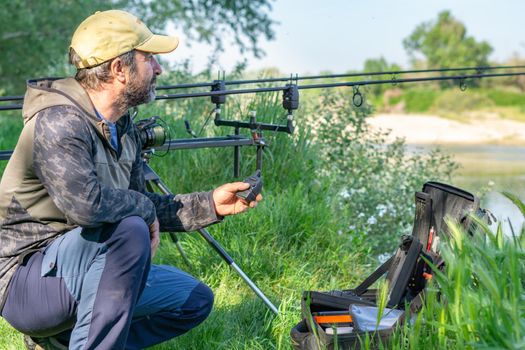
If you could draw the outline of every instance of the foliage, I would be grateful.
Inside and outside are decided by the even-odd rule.
[[[496,106],[510,106],[525,107],[525,101],[523,97],[523,93],[511,91],[507,91],[500,89],[492,89],[488,90],[484,89],[483,92],[489,99],[493,101]]]
[[[367,59],[364,64],[364,72],[379,72],[386,71],[395,70],[399,68],[397,65],[389,65],[385,58],[381,56],[381,57],[377,58]]]
[[[457,86],[447,89],[439,89],[429,86],[417,86],[412,87],[399,87],[387,89],[381,96],[367,93],[366,97],[379,111],[397,111],[411,113],[418,113],[435,114],[445,118],[453,117],[455,119],[471,119],[471,111],[477,111],[491,113],[497,113],[501,118],[521,120],[525,119],[525,101],[520,93],[512,88],[505,88],[501,86],[484,88],[470,87],[462,93]]]
[[[3,130],[0,134],[0,150],[11,150],[15,148],[18,137],[19,136],[23,126],[22,118],[18,113],[4,111],[0,113],[0,130]],[[4,169],[7,164],[8,163],[4,161],[0,161],[0,173],[3,173]]]
[[[514,89],[515,91],[523,93],[525,90],[525,75],[518,75],[516,76],[500,77],[497,79],[483,79],[483,83],[480,85],[486,88],[497,89],[505,88],[508,89]],[[512,66],[518,66],[525,67],[525,58],[516,53],[514,53],[511,57],[503,63],[503,65]]]
[[[402,104],[403,110],[409,113],[421,113],[428,112],[435,100],[440,95],[440,91],[425,86],[425,87],[402,88],[387,89],[383,95],[382,102],[377,99],[375,103],[381,108],[389,110],[389,109],[397,104]]]
[[[23,92],[25,79],[52,75],[56,76],[71,74],[71,68],[67,64],[67,53],[72,33],[81,21],[98,10],[105,10],[114,8],[126,9],[140,16],[153,30],[164,31],[169,23],[186,34],[190,42],[195,41],[206,42],[212,44],[216,52],[222,50],[225,44],[237,46],[242,52],[251,51],[258,57],[263,53],[257,45],[259,37],[270,39],[274,37],[273,28],[274,23],[270,18],[268,13],[271,9],[271,0],[244,1],[240,0],[233,1],[229,0],[214,1],[198,0],[159,0],[155,1],[139,0],[119,0],[105,1],[101,0],[47,1],[14,0],[3,3],[0,10],[0,85],[5,92],[11,94]],[[225,37],[233,37],[233,43],[224,43]]]
[[[15,0],[2,3],[0,10],[0,49],[2,53],[0,60],[0,86],[10,93],[21,93],[25,85],[24,80],[48,74],[63,71],[67,60],[67,50],[73,31],[83,18],[99,9],[104,10],[111,8],[111,3],[104,1],[84,1],[64,3],[60,1],[37,1]]]
[[[320,145],[324,162],[323,171],[335,177],[339,186],[340,216],[345,218],[347,225],[344,231],[355,244],[369,245],[379,252],[392,249],[399,235],[410,229],[413,218],[413,192],[421,188],[424,182],[432,180],[447,180],[456,166],[449,157],[438,150],[432,151],[429,155],[409,154],[402,138],[390,143],[386,140],[390,131],[372,130],[365,121],[372,108],[368,105],[357,108],[339,92],[332,91],[324,95],[321,104],[323,108],[316,127],[318,141]]]
[[[522,349],[525,345],[525,324],[523,320],[525,312],[525,304],[523,298],[525,294],[525,232],[523,228],[515,237],[504,237],[500,223],[494,233],[484,222],[478,222],[478,229],[473,236],[466,234],[464,230],[455,223],[450,223],[452,234],[442,246],[442,254],[446,265],[444,273],[438,271],[434,272],[435,282],[429,289],[423,310],[411,325],[406,324],[403,330],[397,334],[397,342],[391,349],[421,349],[425,348],[444,349]],[[525,214],[523,203],[513,195],[506,194]]]
[[[488,56],[492,51],[492,47],[485,41],[478,42],[472,36],[468,36],[466,28],[463,23],[453,17],[449,11],[443,11],[438,16],[437,21],[433,21],[425,22],[417,26],[410,36],[404,39],[403,44],[409,55],[415,60],[422,56],[426,61],[428,68],[450,67],[473,66],[484,66],[488,65]]]
[[[249,1],[243,0],[217,0],[213,1],[201,0],[157,0],[152,2],[141,0],[130,0],[127,6],[135,11],[153,28],[163,31],[166,23],[173,23],[176,28],[183,31],[191,41],[205,42],[212,45],[217,51],[222,51],[225,45],[236,45],[242,53],[250,51],[258,58],[264,53],[257,45],[260,35],[271,41],[274,36],[273,27],[275,23],[269,16],[268,11],[272,10],[271,0],[253,0]],[[233,42],[224,42],[227,37],[233,38]]]
[[[483,107],[489,107],[493,105],[493,101],[483,94],[476,91],[471,91],[459,92],[456,90],[446,90],[437,97],[432,104],[431,109],[437,111],[445,113],[452,113],[457,114],[468,111],[477,110]]]
[[[406,105],[406,111],[410,113],[416,113],[421,112],[428,111],[434,102],[437,96],[436,91],[430,90],[432,89],[423,88],[421,89],[409,89],[404,91],[403,95]]]

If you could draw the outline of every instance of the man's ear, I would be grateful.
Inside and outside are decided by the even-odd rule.
[[[111,62],[110,67],[111,74],[113,78],[123,84],[125,84],[127,79],[126,72],[123,62],[119,57],[117,57]]]

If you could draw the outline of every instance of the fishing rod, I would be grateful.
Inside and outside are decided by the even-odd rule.
[[[524,69],[525,65],[516,65],[514,66],[480,66],[447,68],[426,69],[412,70],[400,70],[338,74],[325,75],[303,76],[295,76],[276,78],[271,78],[247,80],[236,80],[228,81],[224,79],[224,72],[223,79],[219,79],[212,82],[188,83],[173,85],[166,85],[157,87],[156,91],[179,89],[184,89],[206,87],[212,87],[212,91],[224,90],[227,85],[236,85],[277,82],[284,82],[306,80],[331,79],[350,77],[376,76],[383,75],[390,75],[393,77],[387,82],[403,82],[397,78],[398,75],[411,74],[471,71],[476,71],[478,76],[485,73],[483,72],[506,69]],[[0,96],[0,102],[17,101],[22,101],[24,97],[20,95],[18,96]],[[13,110],[20,109],[20,105],[12,105],[0,106],[0,110]],[[192,94],[181,94],[180,97],[174,97],[160,98],[157,99],[184,98],[199,97],[201,96]],[[440,80],[457,79],[457,76],[442,76]],[[279,89],[275,90],[262,90],[263,88],[251,92],[262,92],[279,91]],[[361,85],[382,84],[379,82],[375,83],[361,83]],[[244,90],[229,90],[232,91],[242,91],[240,93],[250,93],[250,91],[242,92]],[[54,80],[61,78],[47,78]],[[212,96],[210,95],[200,95],[203,96]]]
[[[475,71],[480,74],[486,71],[494,70],[513,69],[521,69],[525,68],[525,65],[516,65],[514,66],[477,66],[467,67],[445,68],[411,70],[398,70],[371,72],[362,72],[339,74],[304,76],[295,76],[275,78],[270,78],[246,80],[237,80],[225,81],[225,86],[232,85],[255,84],[261,83],[286,82],[292,80],[307,80],[330,79],[352,77],[374,76],[383,75],[390,75],[394,76],[406,74],[435,73],[439,73],[465,71]],[[203,83],[182,84],[159,86],[156,90],[164,90],[190,88],[209,87],[214,86],[214,82],[201,82]]]
[[[395,84],[434,81],[440,81],[455,80],[465,82],[469,79],[475,79],[499,77],[503,77],[520,76],[525,75],[525,71],[521,72],[493,73],[470,74],[446,76],[416,77],[412,78],[398,78],[375,80],[368,80],[344,82],[316,84],[305,85],[287,84],[284,86],[243,89],[230,90],[220,89],[204,92],[200,92],[157,95],[156,100],[182,99],[186,98],[207,97],[266,92],[272,92],[285,91],[289,89],[291,85],[295,85],[299,90],[308,89],[333,88],[340,87],[347,87],[386,84]],[[213,85],[224,84],[225,86],[225,81],[217,81]],[[291,81],[297,80],[294,77]]]

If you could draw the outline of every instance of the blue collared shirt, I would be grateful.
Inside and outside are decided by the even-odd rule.
[[[111,146],[118,152],[119,151],[118,136],[116,123],[113,123],[107,120],[97,110],[95,110],[97,117],[102,120],[108,125],[110,132],[111,136],[110,141]]]

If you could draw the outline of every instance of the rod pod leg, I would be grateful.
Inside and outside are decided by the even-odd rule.
[[[193,267],[182,246],[175,232],[169,232],[169,235],[173,243],[174,243],[182,258],[185,263],[190,270],[194,268]],[[150,173],[148,171],[149,178],[146,179],[146,187],[149,192],[154,192],[155,188],[154,190],[153,184],[157,184],[155,182],[158,177],[159,176],[154,173],[153,173],[156,177],[156,178]],[[151,171],[152,173],[152,169],[148,167]],[[143,170],[146,170],[146,166],[145,169]]]
[[[206,229],[199,229],[197,232],[206,240],[219,255],[222,259],[228,263],[248,285],[255,293],[267,306],[273,313],[278,314],[278,309],[266,296],[235,262],[233,259],[225,250],[211,235]],[[144,162],[144,168],[145,178],[148,183],[148,188],[152,188],[152,183],[164,194],[168,195],[172,193],[166,185],[162,181],[158,175]]]

